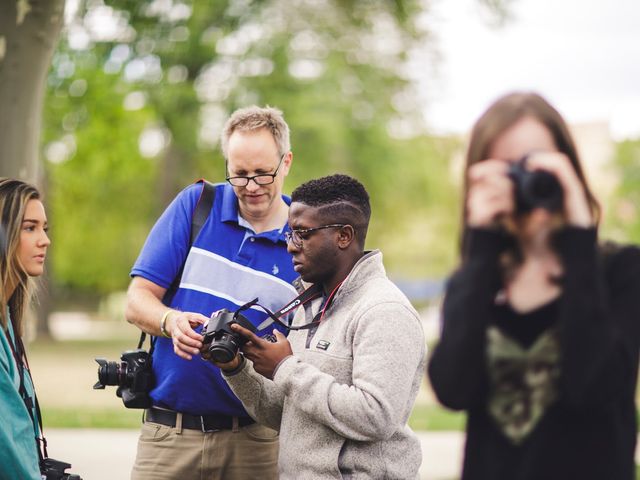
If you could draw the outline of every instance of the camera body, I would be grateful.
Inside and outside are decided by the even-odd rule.
[[[216,363],[228,363],[234,359],[238,351],[247,341],[243,336],[231,330],[230,326],[235,323],[255,333],[256,329],[252,323],[245,317],[238,312],[232,312],[226,309],[223,309],[212,316],[203,335],[204,336],[202,349],[205,353],[205,357]]]
[[[102,358],[95,359],[99,365],[98,372],[98,381],[92,388],[97,389],[104,389],[106,385],[118,385],[116,395],[122,399],[126,408],[147,408],[153,405],[148,394],[153,386],[153,377],[151,361],[151,355],[144,349],[124,351],[121,356],[121,362],[109,362]]]
[[[553,213],[562,211],[563,207],[563,189],[556,177],[550,172],[542,170],[528,170],[526,167],[527,155],[524,158],[510,165],[508,174],[514,185],[516,208],[516,214],[526,213],[536,208],[543,208]]]
[[[40,469],[43,480],[83,480],[79,475],[69,473],[65,473],[65,469],[71,468],[71,464],[50,458],[46,458],[40,461]]]

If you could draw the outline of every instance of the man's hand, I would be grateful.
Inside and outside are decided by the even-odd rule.
[[[254,371],[271,380],[278,364],[285,358],[293,354],[290,343],[284,335],[275,329],[273,332],[277,341],[273,343],[259,337],[250,331],[237,324],[232,324],[230,328],[247,339],[248,341],[242,348],[243,354],[253,362]]]
[[[202,314],[191,312],[181,312],[177,311],[170,313],[166,321],[167,325],[166,329],[170,334],[172,338],[175,353],[182,358],[187,360],[191,360],[193,355],[197,355],[201,350],[203,337],[192,329],[198,325],[202,325],[209,319]]]

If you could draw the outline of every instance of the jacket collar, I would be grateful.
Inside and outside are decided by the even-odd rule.
[[[357,289],[367,281],[374,277],[381,276],[385,276],[386,274],[382,260],[383,255],[381,251],[377,249],[370,251],[365,251],[364,255],[359,259],[345,279],[336,294],[336,298],[349,293]],[[293,281],[293,285],[299,293],[312,286],[312,284],[304,281],[299,277]]]

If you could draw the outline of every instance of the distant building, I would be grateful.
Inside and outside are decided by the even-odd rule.
[[[609,126],[606,121],[570,125],[570,128],[576,142],[580,157],[582,159],[587,179],[597,198],[604,202],[613,192],[618,180],[617,175],[613,168],[612,162],[615,152],[615,143],[611,136]]]

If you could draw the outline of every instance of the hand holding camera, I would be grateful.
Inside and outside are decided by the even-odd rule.
[[[503,160],[489,159],[475,164],[469,168],[467,179],[468,189],[466,201],[466,209],[467,223],[473,227],[491,227],[504,216],[512,215],[515,210],[515,204],[513,196],[513,185],[508,175],[509,163]]]
[[[594,220],[584,189],[574,169],[569,160],[564,154],[557,152],[536,152],[526,157],[527,168],[532,171],[544,171],[554,176],[557,180],[562,190],[563,199],[561,211],[563,211],[567,224],[585,228],[593,226]]]
[[[238,312],[231,312],[224,309],[213,314],[211,319],[206,326],[201,353],[202,357],[210,361],[224,370],[234,370],[240,364],[239,349],[249,359],[253,362],[255,371],[267,378],[272,378],[275,369],[282,359],[293,353],[287,338],[278,331],[274,330],[275,336],[269,335],[262,338],[256,334],[257,330],[249,320]]]
[[[255,328],[248,319],[238,312],[232,312],[226,309],[224,309],[213,313],[205,328],[202,345],[200,352],[203,358],[210,361],[225,370],[232,370],[239,364],[238,355],[238,350],[248,341],[245,337],[239,334],[230,327],[235,324],[243,325],[249,332],[256,332]]]
[[[243,336],[249,340],[242,349],[244,356],[252,361],[254,370],[261,375],[269,379],[273,379],[274,372],[282,360],[289,356],[294,355],[289,341],[280,331],[276,330],[272,331],[274,335],[267,338],[261,338],[239,325],[233,325],[231,328],[239,334]]]
[[[174,351],[178,356],[187,360],[191,360],[193,356],[198,354],[202,346],[203,337],[193,329],[196,327],[204,324],[209,320],[204,315],[193,312],[187,312],[173,311],[167,316],[166,329],[172,339]]]
[[[507,217],[519,217],[530,213],[535,210],[546,212],[546,218],[561,212],[567,223],[576,226],[589,227],[593,222],[583,189],[574,171],[565,155],[557,152],[534,152],[515,162],[493,159],[484,160],[470,167],[468,173],[467,220],[469,225],[479,227],[491,226]]]

